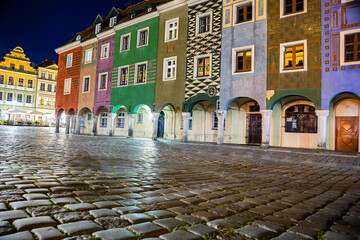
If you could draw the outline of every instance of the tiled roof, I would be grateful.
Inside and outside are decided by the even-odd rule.
[[[54,64],[57,64],[52,60],[51,59],[43,61],[40,65],[37,66],[39,67],[45,67],[50,66]]]

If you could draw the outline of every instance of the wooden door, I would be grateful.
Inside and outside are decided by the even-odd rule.
[[[250,114],[250,118],[249,135],[249,143],[252,144],[261,144],[262,132],[262,118],[261,114]]]
[[[357,152],[358,150],[358,132],[359,118],[357,117],[336,117],[336,145],[335,147],[336,151],[346,151]]]

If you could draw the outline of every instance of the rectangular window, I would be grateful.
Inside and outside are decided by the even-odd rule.
[[[14,85],[14,77],[10,76],[9,75],[8,84],[9,85]]]
[[[97,89],[101,90],[105,90],[107,87],[107,78],[108,74],[107,73],[103,73],[99,75],[99,88]]]
[[[11,63],[10,65],[10,69],[15,69],[15,64]]]
[[[110,27],[112,27],[116,24],[117,20],[117,19],[116,15],[115,17],[110,18]]]
[[[142,63],[143,64],[137,64],[136,69],[136,83],[145,83],[146,79],[146,64]]]
[[[345,62],[351,62],[360,61],[360,33],[356,33],[354,34],[349,34],[344,36],[345,39],[344,44]]]
[[[48,84],[47,89],[48,92],[52,92],[52,85],[50,84]]]
[[[39,102],[40,102],[40,105],[44,105],[44,99],[42,97]]]
[[[304,46],[303,44],[299,44],[301,45],[287,46],[285,47],[284,56],[284,69],[300,69],[304,68]]]
[[[131,38],[130,32],[129,34],[123,35],[121,37],[121,52],[130,50],[130,36]]]
[[[42,72],[41,75],[42,78],[45,78],[45,72]]]
[[[45,91],[45,83],[41,83],[40,85],[40,89],[41,91]]]
[[[176,78],[176,58],[166,58],[168,59],[164,59],[164,75],[163,80],[175,80]]]
[[[3,92],[0,92],[0,100],[3,100]]]
[[[138,113],[137,123],[140,124],[144,123],[143,122],[143,113]]]
[[[20,65],[19,68],[20,71],[24,71],[24,65]]]
[[[170,41],[177,40],[178,36],[178,17],[177,19],[173,19],[168,21],[166,21],[165,41],[165,42]]]
[[[239,51],[236,52],[236,65],[235,72],[242,72],[251,71],[252,69],[252,50],[250,49],[247,50]]]
[[[127,85],[128,81],[128,74],[129,68],[127,67],[121,67],[123,68],[119,68],[119,78],[118,85],[121,86]]]
[[[5,75],[4,77],[4,75],[0,75],[0,84],[4,84]]]
[[[21,94],[17,94],[17,102],[22,103],[22,99],[23,95]]]
[[[245,22],[253,20],[252,19],[252,15],[253,11],[252,7],[252,3],[244,5],[236,7],[236,23],[241,23]]]
[[[28,80],[28,84],[27,87],[29,88],[33,88],[33,80]]]
[[[54,92],[56,92],[56,85],[54,85]]]
[[[210,76],[210,66],[211,64],[210,57],[208,56],[204,57],[202,57],[196,58],[196,77],[206,77]]]
[[[67,67],[71,67],[72,65],[73,53],[69,54],[67,54],[66,68]]]
[[[193,125],[192,116],[193,118],[193,114],[191,111],[189,119],[189,130],[192,130]]]
[[[24,85],[24,79],[23,78],[19,78],[18,81],[18,86],[19,86],[23,87]]]
[[[197,16],[196,19],[196,28],[197,28],[196,32],[197,34],[201,34],[210,33],[212,29],[212,12],[207,12],[209,13],[202,14]]]
[[[101,30],[101,23],[99,23],[95,25],[95,34],[98,34]]]
[[[67,79],[65,79],[64,84],[64,95],[66,95],[70,94],[71,86],[71,78]]]
[[[284,15],[291,14],[301,12],[305,11],[304,10],[304,0],[281,0],[284,1]]]
[[[26,103],[32,103],[32,96],[31,95],[27,95],[26,99]]]
[[[90,76],[87,76],[83,78],[83,92],[89,92],[90,88]]]
[[[7,93],[7,101],[13,101],[13,93]]]
[[[49,73],[49,79],[53,79],[53,75]]]
[[[109,57],[109,42],[108,44],[102,45],[101,50],[101,59],[104,59]]]
[[[102,128],[106,128],[107,126],[107,117],[108,119],[107,113],[102,113],[100,116],[100,127]]]
[[[138,47],[144,46],[148,45],[148,33],[149,29],[147,28],[139,30],[138,31]]]
[[[90,63],[92,60],[92,49],[87,49],[85,52],[85,63]]]
[[[212,130],[214,130],[218,129],[218,118],[215,111],[212,113]]]
[[[125,114],[124,112],[120,112],[117,118],[117,123],[116,127],[119,128],[124,128],[125,126]]]

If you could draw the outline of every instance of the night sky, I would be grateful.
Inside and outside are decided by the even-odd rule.
[[[129,4],[130,0],[40,0],[0,0],[0,23],[1,28],[0,41],[0,58],[17,46],[22,47],[30,61],[38,64],[47,59],[51,59],[58,63],[58,55],[53,50],[65,44],[79,32],[92,25],[97,15],[100,14],[107,16],[113,6],[125,10]],[[131,0],[132,6],[142,0]]]

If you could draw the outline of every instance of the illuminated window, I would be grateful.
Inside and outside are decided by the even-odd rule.
[[[107,85],[108,73],[103,73],[99,75],[99,84],[98,88],[99,90],[103,90],[107,89]]]
[[[117,123],[116,127],[119,128],[124,128],[125,124],[125,114],[124,112],[120,112],[118,115],[117,119]]]
[[[71,67],[72,66],[73,54],[72,52],[71,54],[67,54],[66,68],[67,67]]]
[[[92,60],[92,49],[87,49],[85,52],[85,63],[90,63]]]
[[[280,44],[280,50],[282,51],[280,55],[280,72],[284,73],[285,72],[302,71],[306,71],[307,69],[307,42],[306,40],[302,40],[300,41]]]
[[[64,95],[70,94],[71,86],[71,78],[67,79],[65,79],[64,84]]]
[[[129,67],[127,66],[128,67],[123,67],[119,68],[119,78],[118,85],[120,86],[124,86],[128,84]]]
[[[253,54],[253,50],[251,49],[247,49],[243,50],[239,50],[235,52],[235,69],[234,69],[236,73],[243,72],[247,72],[252,71]]]
[[[196,68],[195,69],[194,74],[195,72],[195,77],[210,77],[211,75],[211,56],[209,55],[205,55],[201,56],[196,56],[194,59]]]
[[[140,64],[136,64],[135,69],[136,67],[136,75],[135,73],[136,79],[136,83],[144,83],[146,82],[147,64],[145,63],[138,63]]]
[[[285,114],[285,132],[309,133],[317,133],[317,117],[315,113],[315,108],[311,106],[307,105],[295,105],[286,109]]]

